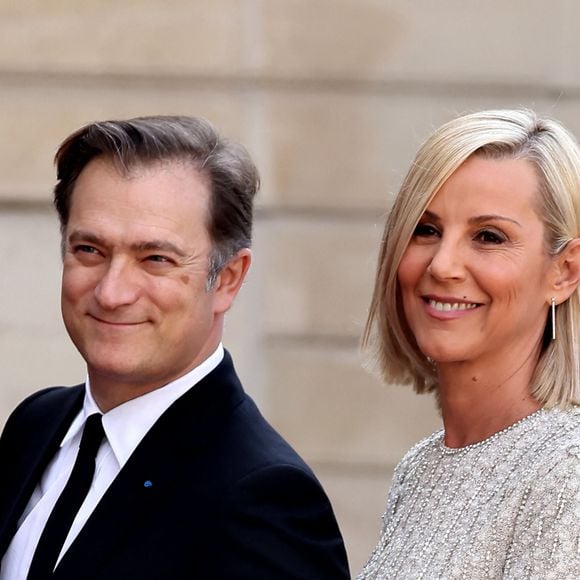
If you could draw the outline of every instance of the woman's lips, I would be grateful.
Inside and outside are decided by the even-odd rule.
[[[439,319],[453,319],[467,315],[483,305],[477,302],[472,302],[464,299],[460,299],[453,297],[446,298],[430,296],[421,296],[426,308],[427,312],[432,316]]]
[[[430,298],[427,302],[430,307],[442,312],[460,311],[471,310],[478,307],[480,305],[477,303],[463,302],[446,302],[438,301]]]

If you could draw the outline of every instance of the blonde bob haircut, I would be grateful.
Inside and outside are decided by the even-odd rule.
[[[420,218],[445,181],[471,156],[480,155],[490,158],[510,158],[527,160],[535,166],[539,182],[539,212],[545,227],[547,252],[556,256],[572,239],[580,237],[580,154],[574,137],[558,122],[540,117],[530,110],[513,110],[492,110],[465,115],[445,124],[434,132],[421,147],[404,180],[387,218],[379,254],[374,290],[363,338],[363,346],[370,347],[383,379],[389,383],[412,384],[418,393],[433,391],[437,386],[436,369],[418,347],[404,315],[397,275],[400,262]],[[570,297],[556,308],[557,340],[551,340],[551,323],[548,315],[543,343],[531,385],[531,394],[545,407],[564,407],[580,403],[580,362],[577,342],[580,322],[579,292],[577,288]]]

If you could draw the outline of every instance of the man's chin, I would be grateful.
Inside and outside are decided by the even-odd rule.
[[[147,369],[143,363],[132,363],[126,360],[116,362],[109,359],[105,362],[88,358],[86,359],[88,372],[91,382],[100,382],[123,385],[142,385],[150,382],[154,379],[151,372]]]

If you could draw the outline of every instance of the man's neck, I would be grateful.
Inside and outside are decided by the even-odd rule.
[[[129,380],[125,377],[113,376],[100,374],[94,369],[89,368],[87,381],[92,396],[99,409],[104,413],[129,401],[165,387],[177,380],[195,371],[199,368],[208,365],[214,368],[223,357],[223,347],[220,342],[212,348],[210,352],[196,359],[181,371],[175,373],[152,378],[145,382],[141,376],[139,380]]]

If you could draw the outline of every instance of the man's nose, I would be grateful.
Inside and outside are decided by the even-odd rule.
[[[465,252],[460,242],[455,240],[443,238],[438,245],[429,265],[427,271],[435,278],[439,280],[464,279],[465,274]]]
[[[128,264],[119,262],[112,260],[95,288],[95,297],[99,306],[105,310],[111,310],[134,303],[138,299],[140,292],[140,286],[138,278],[138,273]]]

